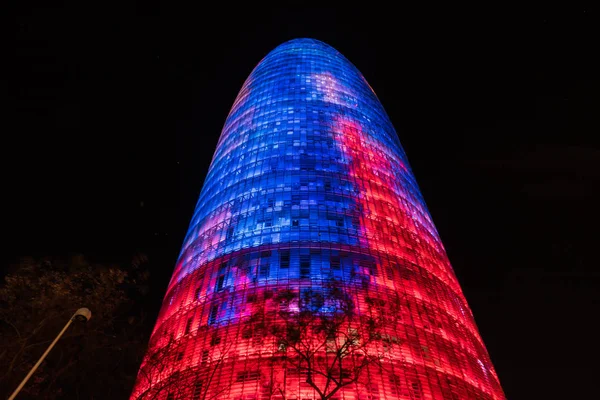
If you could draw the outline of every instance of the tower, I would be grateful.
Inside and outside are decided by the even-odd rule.
[[[255,67],[240,91],[227,118],[168,288],[131,399],[346,399],[505,399],[501,386],[394,129],[376,95],[358,70],[335,49],[315,39],[295,39],[279,45]]]

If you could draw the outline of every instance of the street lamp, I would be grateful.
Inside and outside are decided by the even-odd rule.
[[[65,332],[73,321],[79,321],[84,322],[88,321],[91,317],[92,313],[88,308],[79,308],[75,313],[69,320],[62,330],[46,350],[37,362],[32,368],[27,375],[22,381],[9,398],[8,400],[13,400],[48,354],[60,338]]]

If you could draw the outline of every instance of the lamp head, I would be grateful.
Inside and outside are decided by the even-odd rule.
[[[90,319],[92,315],[91,311],[87,308],[81,308],[76,311],[76,312],[73,317],[76,321],[85,322],[86,322]]]

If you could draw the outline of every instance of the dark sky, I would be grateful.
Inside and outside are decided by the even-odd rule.
[[[103,259],[119,259],[141,249],[153,259],[156,300],[161,298],[173,267],[221,129],[238,90],[255,65],[278,44],[296,37],[311,37],[331,44],[355,64],[373,87],[396,128],[509,399],[588,399],[598,392],[599,361],[600,271],[597,257],[600,192],[599,100],[598,11],[592,8],[548,9],[415,6],[394,9],[380,8],[312,7],[301,3],[278,10],[238,9],[232,2],[219,9],[200,2],[182,5],[121,1],[117,7],[103,3],[17,8],[6,57],[9,116],[3,123],[5,225],[3,260],[10,261],[19,256],[81,252]]]

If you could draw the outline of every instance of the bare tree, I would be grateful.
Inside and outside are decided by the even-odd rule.
[[[218,371],[227,360],[234,342],[225,342],[208,350],[204,351],[200,365],[182,369],[178,369],[178,361],[182,354],[182,344],[171,336],[165,345],[149,353],[140,370],[137,385],[145,389],[140,393],[136,394],[136,400],[157,399],[175,399],[214,400],[220,398],[231,388],[231,383],[227,385],[214,385],[215,378]]]
[[[261,390],[262,398],[266,398],[270,399],[277,395],[280,400],[286,400],[285,388],[281,381],[277,379],[276,368],[275,369],[276,360],[271,359],[271,363],[268,376],[263,376],[261,383]]]
[[[290,372],[299,375],[318,395],[321,400],[329,400],[345,387],[359,383],[368,367],[374,366],[380,369],[385,350],[395,343],[383,332],[385,313],[381,312],[386,304],[370,298],[369,312],[358,313],[354,300],[338,282],[332,282],[319,289],[305,288],[299,291],[289,290],[280,291],[275,298],[279,305],[278,318],[267,322],[267,332],[274,336],[278,352]],[[274,389],[278,386],[273,382],[269,382]],[[281,396],[286,394],[280,388]],[[383,341],[385,346],[378,345]]]

